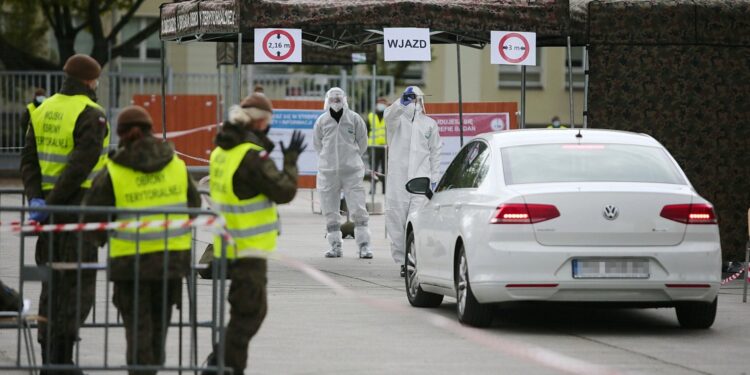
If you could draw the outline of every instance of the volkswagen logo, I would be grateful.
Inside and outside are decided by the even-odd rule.
[[[604,218],[608,220],[615,220],[619,215],[619,211],[615,206],[611,205],[608,205],[604,207],[603,214]]]

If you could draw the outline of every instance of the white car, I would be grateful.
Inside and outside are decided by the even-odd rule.
[[[407,219],[406,262],[406,293],[411,306],[432,307],[440,305],[444,296],[456,297],[458,318],[462,323],[487,327],[493,320],[494,304],[515,301],[583,302],[632,307],[675,307],[680,326],[687,328],[708,328],[714,323],[720,280],[721,252],[717,219],[711,203],[698,195],[677,163],[661,144],[648,135],[617,131],[585,129],[542,129],[508,131],[481,135],[464,146],[451,163],[433,193],[426,178],[415,178],[406,185],[410,193],[426,195],[430,199]]]

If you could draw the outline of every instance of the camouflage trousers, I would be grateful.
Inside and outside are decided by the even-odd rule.
[[[51,271],[49,280],[42,283],[39,305],[39,315],[47,318],[47,322],[40,321],[38,328],[38,340],[42,348],[43,364],[73,364],[74,347],[78,337],[79,329],[88,316],[93,306],[95,295],[96,270],[74,271]],[[79,262],[97,262],[97,247],[85,241],[81,241],[78,233],[56,233],[54,234],[40,234],[37,240],[35,258],[38,265],[48,265],[48,261],[72,263]]]
[[[249,343],[252,338],[259,330],[267,312],[267,294],[266,287],[267,261],[263,259],[247,259],[234,260],[229,267],[229,275],[232,279],[228,295],[228,301],[230,305],[230,319],[226,328],[225,363],[226,367],[233,369],[234,375],[242,375],[247,365]]]
[[[180,302],[182,279],[169,279],[166,283],[166,296],[164,291],[165,285],[164,280],[148,281],[139,281],[138,286],[136,307],[136,284],[132,281],[114,281],[113,303],[121,314],[125,327],[127,347],[127,355],[126,360],[129,365],[162,365],[165,360],[165,343],[167,331],[171,317],[173,306]],[[137,371],[132,370],[128,374],[149,375],[156,374],[157,370]]]

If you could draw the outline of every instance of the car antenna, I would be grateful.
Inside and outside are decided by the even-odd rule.
[[[581,129],[580,127],[579,130],[575,137],[578,138],[582,138]]]

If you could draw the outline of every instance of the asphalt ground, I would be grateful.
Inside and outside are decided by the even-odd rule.
[[[722,288],[719,298],[719,310],[716,322],[710,330],[684,330],[679,327],[673,309],[595,309],[556,305],[537,305],[499,310],[492,326],[481,330],[459,326],[455,321],[455,299],[447,298],[440,307],[433,309],[410,308],[405,296],[403,280],[390,256],[384,232],[384,216],[371,215],[374,260],[357,259],[354,240],[345,240],[343,258],[325,259],[324,219],[311,211],[320,207],[308,191],[300,191],[293,203],[279,207],[283,227],[277,253],[290,261],[271,260],[268,273],[269,313],[259,333],[251,343],[247,374],[527,374],[582,373],[593,365],[599,370],[624,373],[663,374],[750,374],[750,304],[741,303],[742,286],[739,279]],[[85,365],[101,365],[105,357],[111,366],[124,364],[125,341],[121,327],[110,329],[106,341],[103,328],[82,329],[79,362]],[[16,234],[0,233],[0,278],[13,288],[18,285],[20,242]],[[166,365],[178,365],[180,353],[185,364],[189,357],[189,331],[184,329],[181,342],[178,328],[169,330]],[[17,331],[0,329],[0,365],[15,364]],[[110,319],[115,320],[116,313],[107,299],[105,276],[100,273],[97,285],[97,321],[101,321],[108,307]],[[211,281],[198,280],[198,317],[210,319]],[[210,331],[200,328],[198,336],[198,363],[202,362],[210,349]],[[24,291],[36,310],[39,283],[27,283]],[[33,239],[26,239],[25,248],[26,263],[33,263]],[[201,251],[211,235],[203,230],[199,235],[197,248]],[[0,203],[5,206],[19,203],[4,197]],[[178,321],[180,312],[176,310],[173,321]],[[3,223],[12,217],[2,214]],[[4,371],[11,374],[24,372]]]

